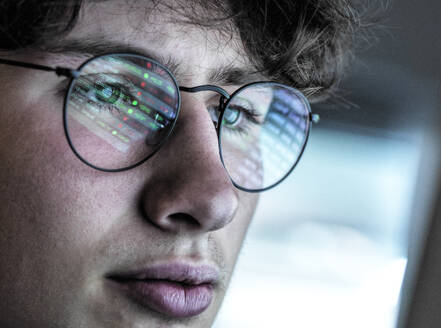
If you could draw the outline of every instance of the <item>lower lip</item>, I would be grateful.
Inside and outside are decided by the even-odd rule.
[[[176,318],[185,318],[199,315],[207,309],[211,303],[213,296],[213,287],[211,284],[189,285],[163,280],[129,280],[122,282],[116,282],[128,293],[129,297],[139,304],[150,309],[168,316]]]

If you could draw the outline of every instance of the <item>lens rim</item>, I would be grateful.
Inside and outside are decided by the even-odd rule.
[[[235,187],[243,191],[254,193],[262,192],[270,189],[276,186],[286,179],[291,173],[297,165],[301,158],[303,154],[308,141],[310,132],[312,125],[312,113],[309,101],[307,99],[302,92],[297,89],[278,82],[270,81],[257,81],[245,85],[233,92],[224,105],[221,113],[220,114],[218,128],[217,126],[219,149],[221,161],[230,179]],[[229,172],[223,158],[222,149],[222,127],[224,114],[228,106],[234,97],[245,89],[251,87],[258,85],[264,85],[267,84],[273,86],[280,86],[290,90],[294,92],[297,97],[302,101],[305,106],[307,110],[306,135],[300,152],[295,162],[283,177],[276,182],[266,187],[258,189],[251,189],[243,187],[239,185],[234,181]]]
[[[63,125],[64,131],[68,144],[75,155],[85,164],[97,170],[105,172],[120,172],[129,170],[138,166],[145,162],[155,154],[157,153],[162,146],[168,139],[172,132],[179,117],[181,101],[179,86],[174,76],[167,67],[161,64],[155,60],[140,54],[132,53],[107,53],[97,56],[95,56],[87,60],[80,65],[77,70],[79,74],[71,78],[68,88],[64,98],[63,113]],[[102,59],[104,57],[113,57],[132,57],[143,59],[157,65],[162,69],[167,72],[174,84],[177,92],[177,106],[176,117],[167,134],[152,153],[141,160],[131,165],[116,169],[103,168],[95,165],[89,162],[78,153],[74,146],[69,133],[67,112],[68,104],[73,87],[80,76],[83,70],[87,65],[96,60]]]

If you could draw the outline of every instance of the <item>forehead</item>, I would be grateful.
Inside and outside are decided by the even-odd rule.
[[[82,9],[78,22],[73,30],[62,43],[69,44],[82,44],[90,48],[92,54],[120,51],[126,49],[152,57],[170,68],[179,79],[202,83],[207,82],[208,77],[215,75],[222,69],[232,71],[251,71],[251,65],[242,47],[238,35],[230,21],[226,21],[218,28],[212,28],[192,23],[170,4],[163,4],[154,6],[148,1],[135,1],[131,2],[119,0],[86,3]],[[198,15],[196,10],[193,15]]]

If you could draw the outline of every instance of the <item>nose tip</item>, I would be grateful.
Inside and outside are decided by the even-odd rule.
[[[222,170],[215,179],[211,183],[207,181],[207,185],[193,195],[202,195],[193,199],[193,205],[196,210],[191,211],[201,227],[206,231],[211,231],[223,228],[225,226],[230,223],[233,218],[238,206],[238,199],[234,188],[227,177],[223,177]]]
[[[185,180],[181,180],[178,184],[165,181],[155,183],[156,187],[145,194],[146,200],[144,204],[146,215],[151,222],[163,230],[174,232],[186,230],[191,231],[198,230],[206,232],[220,229],[227,225],[231,222],[236,212],[238,205],[238,199],[236,193],[231,187],[231,185],[222,185],[217,181],[208,182],[205,184],[195,182],[190,184]]]

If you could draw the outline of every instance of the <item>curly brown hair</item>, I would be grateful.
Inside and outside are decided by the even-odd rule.
[[[253,63],[256,70],[272,79],[288,84],[297,88],[313,101],[326,98],[335,92],[346,66],[347,60],[351,56],[356,35],[360,35],[367,7],[347,0],[191,0],[192,6],[186,1],[176,1],[167,7],[184,12],[188,23],[210,28],[232,26],[238,33],[245,50]],[[9,51],[27,48],[38,48],[52,40],[68,33],[75,25],[84,2],[94,0],[70,0],[66,1],[52,0],[11,0],[0,2],[0,49]],[[202,9],[205,14],[195,13],[194,5]],[[158,0],[151,0],[152,4],[160,4]]]

